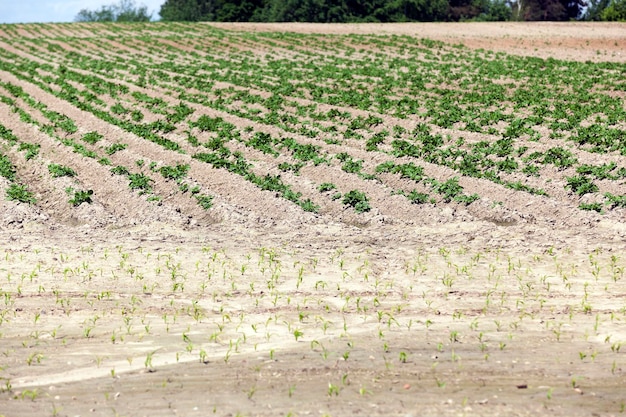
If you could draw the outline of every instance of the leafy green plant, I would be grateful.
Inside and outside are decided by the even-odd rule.
[[[6,155],[0,154],[0,175],[12,182],[15,178],[16,172],[14,167],[10,159]]]
[[[595,211],[599,213],[602,213],[603,207],[604,206],[600,203],[580,203],[578,207],[582,210]]]
[[[601,180],[605,179],[609,179],[614,180],[623,177],[623,173],[622,169],[616,171],[617,165],[615,162],[611,162],[611,163],[598,166],[583,164],[577,167],[576,170],[577,173],[585,175],[591,175],[596,178]]]
[[[152,189],[151,183],[154,181],[146,175],[139,173],[132,173],[128,175],[129,181],[130,179],[129,186],[132,190],[140,190],[140,194],[151,193]]]
[[[111,106],[111,112],[114,114],[119,115],[123,115],[129,113],[129,110],[124,107],[121,103],[117,103]]]
[[[356,190],[352,190],[345,194],[344,194],[342,202],[344,204],[352,207],[359,213],[367,212],[371,210],[371,206],[367,197],[363,192]]]
[[[336,189],[336,186],[332,183],[323,183],[318,186],[318,191],[321,192],[326,192],[331,191],[334,189]]]
[[[10,146],[13,146],[19,142],[18,138],[14,135],[12,131],[4,126],[0,123],[0,139],[7,141]]]
[[[49,164],[48,166],[48,170],[54,179],[55,178],[66,176],[69,177],[73,177],[77,175],[75,171],[72,169],[68,167],[58,164]]]
[[[619,195],[614,195],[610,193],[605,193],[605,199],[607,200],[606,204],[611,208],[620,207],[626,207],[626,195],[618,196]]]
[[[144,117],[143,113],[140,113],[142,112],[138,110],[135,110],[131,111],[131,116],[132,120],[136,122],[140,122],[142,121]]]
[[[577,163],[577,160],[573,154],[569,151],[560,147],[556,147],[554,148],[550,148],[545,154],[543,160],[544,164],[550,163],[561,169],[567,168]]]
[[[468,205],[480,199],[480,197],[478,194],[466,195],[460,194],[462,195],[457,195],[454,199],[455,202],[461,203],[467,205]]]
[[[547,192],[545,192],[545,190],[533,188],[519,181],[515,181],[517,182],[505,182],[504,185],[507,188],[513,189],[515,190],[529,192],[527,193],[538,195],[548,196]]]
[[[463,189],[458,183],[458,177],[454,177],[449,179],[444,182],[439,182],[434,179],[430,181],[432,189],[443,197],[444,202],[449,202],[451,201],[462,193]]]
[[[274,149],[273,145],[273,141],[272,136],[268,134],[263,132],[256,132],[252,138],[248,142],[249,145],[256,149],[257,149],[266,154],[269,154],[274,156],[278,156],[279,152]]]
[[[92,201],[93,190],[74,190],[73,192],[73,196],[69,201],[69,203],[73,205],[74,207],[78,206],[83,203],[87,203],[91,205]]]
[[[423,204],[428,202],[430,198],[429,194],[418,192],[414,190],[407,194],[406,193],[406,197],[414,204]]]
[[[298,203],[303,210],[308,212],[317,213],[320,207],[313,202],[312,200],[308,199],[304,200],[300,200],[299,203]]]
[[[40,147],[40,145],[38,144],[32,144],[21,142],[18,148],[19,151],[26,150],[25,159],[29,160],[33,158],[38,155]]]
[[[588,177],[584,175],[577,175],[579,176],[567,177],[566,176],[567,184],[564,188],[569,188],[575,193],[580,196],[584,195],[584,194],[597,192],[599,189],[597,185]]]
[[[127,144],[119,143],[115,143],[105,148],[105,152],[109,155],[112,155],[117,152],[126,149],[128,145]]]
[[[175,124],[180,122],[186,119],[189,115],[193,114],[195,110],[183,102],[181,102],[176,106],[174,108],[174,112],[167,115],[167,121]]]
[[[159,171],[164,178],[169,179],[175,180],[179,180],[187,176],[188,172],[190,168],[189,164],[178,164],[174,167],[168,166],[163,166],[159,168]]]
[[[222,117],[212,118],[206,115],[202,115],[194,122],[189,123],[190,127],[196,127],[202,131],[218,131],[222,127],[225,122]]]
[[[297,175],[302,167],[304,166],[304,164],[300,162],[301,163],[292,164],[285,162],[278,164],[278,167],[281,171],[286,172],[290,171]]]
[[[93,145],[95,144],[103,138],[103,135],[102,135],[97,132],[93,131],[87,133],[82,136],[82,140],[88,143]]]
[[[384,132],[379,132],[375,134],[369,139],[367,140],[366,145],[366,150],[370,152],[378,150],[378,146],[383,143],[384,143],[386,136],[388,136],[389,132],[387,131],[382,131]]]
[[[35,204],[36,200],[33,195],[28,189],[25,185],[15,183],[11,183],[7,189],[6,192],[7,199],[11,201],[16,201],[29,204]]]
[[[112,174],[119,175],[130,175],[130,171],[126,167],[122,166],[116,166],[110,170]]]
[[[354,160],[350,158],[345,161],[342,166],[342,170],[348,173],[359,173],[362,169],[363,160]]]
[[[196,199],[198,203],[203,209],[207,210],[211,208],[213,204],[213,196],[206,195],[202,194],[195,194],[194,196]]]

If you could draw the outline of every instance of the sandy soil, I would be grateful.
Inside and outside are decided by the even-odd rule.
[[[461,44],[470,47],[536,57],[598,62],[599,61],[626,62],[626,26],[622,23],[577,22],[573,23],[551,22],[505,22],[493,23],[469,22],[452,24],[442,23],[358,24],[347,25],[341,24],[309,24],[211,23],[215,27],[248,31],[282,31],[304,33],[326,33],[385,34],[406,35],[443,41],[454,44]]]
[[[193,179],[214,193],[216,205],[207,213],[177,195],[175,186],[163,180],[153,185],[164,198],[158,205],[139,198],[104,166],[77,155],[23,122],[6,107],[0,108],[0,120],[19,137],[29,137],[41,146],[41,158],[52,155],[58,163],[72,163],[80,173],[80,185],[67,178],[38,182],[34,190],[40,201],[35,207],[0,200],[0,338],[0,415],[187,416],[361,415],[402,416],[479,415],[619,415],[625,411],[626,344],[626,227],[623,210],[602,216],[579,210],[566,197],[549,202],[510,192],[499,197],[511,200],[506,209],[485,202],[472,206],[426,207],[416,216],[405,200],[372,186],[367,190],[379,211],[360,217],[329,201],[319,215],[307,213],[267,192],[260,192],[235,174],[207,168],[183,154],[174,156],[2,71],[0,80],[17,83],[43,103],[80,122],[78,136],[94,129],[107,134],[107,141],[123,136],[128,149],[111,156],[113,164],[130,165],[136,160],[192,164]],[[622,62],[626,35],[623,24],[478,24],[362,25],[215,25],[236,31],[289,30],[317,33],[386,33],[409,34],[468,46],[543,57]],[[64,190],[68,186],[97,189],[97,200],[70,210]],[[331,175],[343,187],[339,169],[330,173],[312,168],[295,179],[306,194],[307,181]],[[24,163],[17,171],[26,182],[47,176],[44,163],[40,169]],[[50,26],[52,31],[87,34],[82,25]],[[232,116],[204,110],[241,126],[245,122]],[[467,190],[481,190],[482,181],[466,179]],[[266,155],[249,153],[263,170]],[[442,167],[426,166],[433,174],[446,175]],[[0,38],[9,32],[0,25]]]

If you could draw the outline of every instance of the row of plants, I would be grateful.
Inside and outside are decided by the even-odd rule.
[[[266,175],[264,176],[259,176],[251,172],[246,172],[243,177],[264,190],[278,191],[284,198],[301,206],[307,211],[316,211],[318,207],[309,200],[301,200],[301,194],[292,191],[290,187],[282,182],[279,176]],[[108,113],[102,110],[98,110],[93,106],[87,103],[74,101],[77,107],[91,112],[106,121],[114,122],[129,131],[137,134],[137,126],[133,126],[132,122],[116,120]],[[135,177],[128,173],[127,167],[116,167],[111,170],[115,174],[129,175],[131,189],[139,188],[143,192],[151,192],[152,188],[149,185],[149,180],[142,174],[134,174],[141,177]],[[162,139],[153,141],[160,144],[169,150],[176,150],[181,151],[180,145],[170,140],[160,137]],[[173,120],[179,122],[185,119],[185,117],[192,113],[189,108],[183,104],[177,107],[178,120]],[[202,194],[200,195],[195,195],[201,205],[206,208],[210,207],[210,198]],[[100,139],[95,135],[88,135],[85,141],[93,145]],[[171,131],[173,129],[163,129],[158,121],[147,126],[143,124],[143,127],[154,128],[154,126],[161,130]],[[134,95],[139,97],[145,102],[149,102],[153,103],[156,101],[150,101],[146,96]],[[207,162],[207,156],[200,154],[196,158]],[[154,134],[149,133],[145,133],[139,136],[151,138]],[[202,124],[204,120],[201,118],[198,126],[203,129],[207,128]],[[113,109],[117,113],[124,113],[119,109],[121,105]],[[108,148],[108,152],[114,151],[116,148]],[[193,128],[198,124],[191,124]],[[240,170],[236,170],[233,172],[240,172]],[[217,165],[222,166],[218,161]]]
[[[127,149],[127,144],[116,142],[104,148],[95,145],[105,137],[96,131],[87,132],[80,137],[81,143],[74,140],[69,135],[75,134],[78,130],[74,121],[65,116],[53,111],[48,110],[46,105],[35,100],[18,86],[7,83],[1,84],[16,97],[20,98],[32,108],[40,111],[52,123],[43,125],[30,117],[27,111],[18,106],[14,100],[5,96],[0,96],[3,102],[12,106],[13,111],[20,114],[21,119],[36,126],[41,130],[65,145],[73,148],[74,152],[96,160],[103,165],[112,165],[109,157],[122,150]],[[153,193],[152,183],[153,179],[142,173],[133,173],[127,168],[119,165],[110,169],[112,174],[121,175],[128,177],[128,185],[131,190],[138,190],[140,195],[148,194],[148,201],[159,201],[161,198]],[[151,164],[151,169],[155,172],[160,172],[166,180],[175,180],[183,194],[190,187],[182,181],[189,169],[188,165],[183,166],[185,170],[181,171],[180,165],[176,167],[163,166],[157,171]],[[69,201],[73,206],[78,206],[83,202],[92,203],[93,190],[76,190],[71,188],[67,190],[71,197]],[[201,207],[208,210],[212,205],[213,196],[201,193],[199,185],[195,185],[191,190],[191,194]],[[50,164],[48,168],[53,178],[64,176],[73,177],[77,174],[71,168],[56,164]],[[18,150],[26,150],[26,160],[30,159],[38,153],[39,145],[29,144],[21,141]],[[103,150],[107,157],[100,156]],[[140,169],[143,163],[137,163]]]
[[[168,149],[182,151],[182,145],[164,135],[186,132],[192,109],[187,103],[202,105],[256,122],[278,127],[285,132],[332,144],[354,140],[368,152],[382,153],[445,166],[464,176],[487,179],[501,186],[546,197],[549,191],[530,185],[524,177],[536,178],[530,182],[539,183],[542,166],[551,165],[561,172],[573,197],[601,192],[596,183],[582,188],[575,184],[594,181],[590,176],[570,175],[571,171],[581,169],[601,170],[603,166],[591,167],[579,163],[576,154],[582,152],[617,152],[621,149],[619,129],[611,126],[623,119],[623,110],[606,92],[620,88],[618,68],[610,64],[587,64],[513,57],[486,51],[475,52],[426,40],[413,44],[406,37],[362,36],[351,35],[322,38],[312,35],[280,34],[245,34],[209,29],[206,36],[221,40],[215,48],[207,49],[203,38],[172,34],[154,39],[130,33],[120,38],[120,42],[138,50],[132,59],[123,59],[122,54],[108,51],[90,55],[48,48],[50,41],[40,39],[38,53],[52,61],[62,59],[64,74],[80,83],[82,90],[71,90],[71,96],[65,97],[78,106],[151,140],[159,142]],[[283,149],[272,145],[277,140],[257,131],[245,144],[270,155],[283,157]],[[431,133],[429,125],[486,134],[485,140],[475,143]],[[263,56],[226,47],[239,44],[273,47],[290,54],[283,59],[280,54]],[[378,115],[389,115],[399,121],[406,117],[426,119],[411,132],[397,124],[389,125]],[[126,85],[157,88],[179,102],[175,106],[144,92],[130,91]],[[282,171],[299,172],[306,160],[277,163]],[[345,161],[346,169],[366,180],[376,176],[349,165],[356,161]],[[555,141],[546,152],[533,151],[533,141]],[[67,91],[63,77],[55,75],[42,77]],[[539,137],[535,126],[549,127],[551,138]],[[140,123],[145,111],[159,117],[156,122]],[[587,70],[594,75],[583,81],[584,89],[576,82]],[[609,180],[619,180],[624,173],[617,167]],[[25,61],[21,70],[29,73],[31,81],[37,79]],[[580,140],[566,132],[579,130],[587,139]],[[354,116],[346,109],[369,112],[368,116]],[[338,107],[321,113],[317,107],[327,104]],[[82,39],[65,38],[70,45],[81,45]],[[594,116],[594,129],[582,127]],[[177,43],[196,50],[188,52],[176,47]],[[615,207],[605,192],[606,208]],[[50,66],[46,71],[56,75],[61,70]],[[368,50],[372,46],[384,49],[374,54]],[[609,138],[604,146],[594,138]],[[216,87],[217,82],[226,83],[231,87]],[[187,132],[191,144],[198,139]],[[116,83],[109,75],[117,77],[124,83]],[[547,82],[555,86],[546,91]],[[568,148],[575,143],[575,153]],[[329,150],[322,142],[318,147]]]
[[[11,160],[6,154],[0,152],[0,177],[2,177],[9,181],[9,184],[5,192],[6,199],[30,204],[36,203],[33,193],[28,190],[27,185],[20,183],[16,173],[16,169]],[[0,138],[6,141],[10,144],[15,144],[18,142],[18,138],[14,136],[12,132],[0,123]]]
[[[554,147],[546,153],[545,157],[539,160],[543,163],[549,163],[554,162],[555,166],[560,168],[573,165],[563,156],[570,152],[560,147]],[[544,195],[545,191],[528,186],[518,181],[503,181],[491,171],[487,171],[484,176],[489,179],[493,178],[498,183],[503,183],[506,187],[526,191],[537,194]],[[510,141],[521,136],[520,130],[524,124],[521,119],[517,119],[504,134],[505,138],[499,141]],[[499,169],[509,173],[513,172],[519,163],[507,156],[506,159],[499,164]],[[538,167],[528,162],[522,171],[531,175],[538,175]],[[462,173],[465,174],[464,170],[469,170],[472,176],[478,176],[470,170],[475,169],[472,163],[472,158],[468,161],[464,161],[467,167],[463,166],[461,168]],[[378,133],[372,137],[366,146],[374,146],[373,142],[381,143],[381,135]],[[536,152],[526,161],[531,161],[538,158]],[[522,155],[524,151],[523,147],[518,150]],[[507,118],[498,117],[497,120],[501,121]],[[452,153],[452,156],[458,157],[458,154]],[[250,94],[242,93],[244,97]],[[262,102],[259,100],[254,100],[254,102]],[[482,155],[477,156],[479,159]]]
[[[309,200],[300,200],[301,194],[292,191],[290,187],[281,182],[280,177],[271,175],[259,176],[250,172],[246,172],[236,168],[233,172],[240,173],[243,177],[264,190],[278,191],[284,197],[288,200],[294,202],[302,207],[307,211],[317,211],[318,207]],[[295,158],[303,161],[314,160],[314,164],[319,164],[324,160],[319,157],[314,155],[318,149],[310,145],[301,145],[292,140],[286,140],[285,143],[281,143],[281,147],[285,146],[290,148]],[[258,133],[247,143],[254,148],[268,150],[263,148],[263,142],[270,140],[269,135]],[[198,121],[189,123],[191,128],[195,127],[202,131],[212,130],[211,120],[203,115]],[[153,100],[145,95],[133,93],[133,97],[139,97],[143,102],[147,102],[152,104],[157,103],[161,108],[166,107],[162,100]],[[123,106],[117,104],[111,108],[116,113],[125,114],[129,112],[122,110]],[[117,167],[111,170],[114,173],[126,173],[124,168]],[[207,155],[200,154],[195,156],[196,158],[204,161],[208,161]],[[284,164],[278,168],[285,170],[294,169],[292,165]],[[99,138],[88,136],[87,141],[93,145]],[[220,167],[224,166],[223,161],[215,161],[214,165]],[[219,145],[215,143],[207,145],[212,149]],[[152,190],[146,185],[139,187],[144,190]],[[182,104],[177,108],[190,109]],[[193,143],[193,137],[189,134],[188,138]],[[136,188],[133,181],[131,181],[131,188]],[[183,115],[187,116],[193,112],[188,111]]]
[[[106,246],[63,249],[38,247],[3,254],[3,263],[10,273],[3,278],[0,323],[4,344],[4,360],[0,375],[0,397],[28,401],[31,407],[41,404],[50,407],[49,389],[18,386],[29,375],[43,378],[50,370],[64,372],[49,360],[53,351],[56,364],[71,360],[74,367],[98,372],[119,384],[120,373],[135,371],[158,372],[161,366],[184,362],[190,372],[209,363],[242,366],[253,375],[275,367],[276,361],[293,360],[293,348],[315,369],[336,368],[322,388],[306,394],[319,396],[320,401],[356,393],[360,397],[389,393],[387,386],[357,375],[358,361],[369,357],[367,376],[373,373],[393,381],[412,374],[418,387],[435,387],[439,393],[456,394],[459,366],[478,372],[485,366],[516,358],[532,361],[536,354],[527,348],[562,348],[558,359],[548,355],[535,375],[545,378],[545,368],[557,369],[549,384],[536,388],[547,403],[567,390],[595,389],[601,399],[619,392],[619,383],[624,377],[621,327],[626,314],[619,292],[624,279],[625,261],[613,252],[596,249],[579,253],[551,247],[518,255],[498,249],[472,250],[462,246],[418,248],[387,267],[388,277],[375,273],[383,257],[335,247],[313,257],[283,248],[262,247],[243,252],[211,247],[170,248]],[[272,389],[273,394],[296,400],[302,391],[282,376],[283,390]],[[34,296],[50,301],[47,315],[28,304]],[[257,385],[240,387],[253,405]],[[603,400],[609,409],[619,411],[621,405],[611,397]],[[52,255],[59,260],[54,266],[46,262]],[[128,349],[141,343],[150,349]],[[76,282],[81,282],[81,292],[76,292]],[[415,376],[416,370],[429,376]],[[184,168],[170,167],[180,173]],[[563,300],[569,300],[563,312]]]
[[[514,65],[506,67],[494,65],[495,59],[488,57],[478,58],[469,54],[463,50],[456,50],[443,56],[448,73],[443,73],[438,62],[441,58],[435,55],[431,49],[421,47],[412,52],[421,58],[426,54],[429,62],[419,61],[420,67],[412,67],[410,58],[401,62],[396,58],[393,66],[407,65],[409,77],[420,76],[425,79],[449,83],[450,79],[442,79],[443,76],[451,77],[458,87],[453,89],[442,89],[434,88],[431,93],[428,88],[422,88],[424,83],[417,83],[420,90],[412,89],[408,91],[419,102],[426,93],[430,100],[442,100],[442,103],[434,102],[429,106],[431,115],[448,118],[436,123],[447,128],[455,122],[465,118],[463,110],[457,103],[463,103],[463,97],[469,96],[469,103],[477,102],[482,106],[491,106],[499,104],[515,103],[517,110],[529,107],[533,109],[536,101],[543,100],[545,104],[546,92],[538,95],[536,90],[523,90],[512,83],[507,86],[492,83],[487,86],[496,91],[493,95],[486,94],[485,80],[505,73],[509,76],[533,84],[539,81],[539,87],[544,88],[547,82],[571,85],[572,76],[580,76],[587,68],[578,68],[580,64],[549,61],[545,63],[541,60],[507,58],[507,62]],[[316,56],[315,65],[310,62],[294,63],[300,57],[296,55],[279,61],[273,60],[266,63],[261,59],[231,59],[232,63],[242,67],[242,72],[228,71],[229,79],[219,72],[226,66],[224,62],[218,59],[213,66],[204,64],[203,71],[211,71],[211,79],[230,82],[235,85],[248,86],[252,85],[262,90],[271,90],[277,88],[263,81],[266,78],[275,78],[279,75],[281,88],[294,85],[294,80],[307,79],[309,83],[299,83],[289,94],[295,96],[312,97],[317,101],[325,102],[324,97],[330,94],[337,95],[344,91],[337,86],[345,85],[346,94],[354,94],[354,79],[358,77],[370,77],[365,84],[371,84],[374,78],[387,80],[388,84],[383,84],[379,90],[393,92],[401,84],[405,90],[412,79],[402,77],[403,72],[394,72],[389,76],[389,56],[381,56],[373,62],[358,60],[351,56],[345,57],[345,50],[335,55]],[[576,125],[589,116],[596,114],[597,104],[607,111],[613,111],[612,118],[623,118],[623,112],[618,102],[605,95],[600,95],[597,101],[588,103],[568,96],[558,96],[559,107],[553,110],[547,105],[537,108],[539,119],[525,118],[529,120],[511,117],[504,108],[485,119],[490,124],[505,121],[511,122],[510,128],[503,132],[506,136],[519,137],[528,127],[528,121],[532,121],[530,126],[541,124],[545,117],[546,112],[556,112],[550,119],[557,122],[570,113],[563,103],[574,106],[571,111],[578,116],[569,123]],[[406,38],[393,43],[383,39],[378,42],[373,36],[367,39],[361,37],[359,42],[384,45],[387,50],[407,49]],[[369,88],[357,96],[353,104],[349,95],[345,95],[338,103],[356,108],[363,108],[363,103],[371,101]],[[313,89],[319,89],[331,82],[333,86],[319,93],[297,94],[297,89],[305,85]],[[542,72],[542,79],[533,76],[538,71],[551,73],[546,66],[557,69],[559,79],[552,77],[546,78]],[[475,120],[476,114],[482,114],[475,108],[471,108],[466,120]],[[585,84],[576,93],[585,93],[584,97],[589,97],[588,89],[589,85]],[[264,38],[274,36],[270,34],[256,37],[258,43],[269,43]],[[606,72],[613,77],[618,74],[614,67],[609,67]],[[176,65],[170,62],[158,65],[170,65],[169,72],[176,72]],[[470,86],[481,81],[480,90],[471,90]],[[485,73],[479,73],[475,79],[467,80],[463,77],[471,77],[478,70]],[[507,93],[511,88],[515,88],[513,95],[509,98]],[[391,112],[367,107],[378,112],[388,114]],[[202,55],[203,63],[212,56]],[[471,65],[466,64],[458,55],[462,55]],[[168,53],[179,52],[170,46]],[[151,47],[147,51],[154,52],[159,48]],[[311,75],[319,75],[320,79],[312,79]],[[561,69],[561,65],[571,65],[566,69]],[[401,101],[406,102],[406,97],[403,93]],[[457,117],[453,114],[461,110],[461,114]],[[411,108],[422,108],[421,103]],[[337,71],[337,67],[346,69],[346,71]],[[307,71],[305,76],[297,71]],[[284,41],[292,35],[280,38]],[[550,94],[555,94],[553,89],[549,89]],[[430,69],[433,73],[423,72]],[[457,65],[450,63],[454,59]],[[472,126],[481,126],[475,122]],[[312,66],[313,72],[309,71]]]

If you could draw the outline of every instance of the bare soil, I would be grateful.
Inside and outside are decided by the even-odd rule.
[[[282,31],[304,33],[324,33],[333,34],[350,33],[359,34],[406,35],[442,41],[453,44],[460,44],[470,47],[535,57],[598,62],[625,62],[626,29],[623,23],[593,22],[503,22],[493,23],[469,22],[450,24],[446,23],[358,24],[312,24],[268,23],[212,23],[213,26],[235,30],[256,31]]]
[[[97,190],[95,202],[70,208],[64,188],[77,185],[66,177],[42,182],[47,173],[28,164],[16,167],[24,183],[35,184],[36,206],[0,200],[0,415],[10,417],[38,415],[148,416],[167,415],[201,416],[348,415],[412,416],[469,415],[618,415],[625,411],[626,344],[626,227],[623,209],[602,215],[579,210],[565,197],[557,198],[563,184],[554,184],[554,201],[486,187],[480,179],[463,179],[466,190],[488,197],[470,206],[423,207],[417,214],[406,200],[363,182],[312,166],[297,179],[302,193],[318,193],[311,184],[330,177],[343,189],[366,189],[377,210],[360,216],[331,201],[314,215],[253,186],[240,177],[173,153],[129,134],[3,71],[0,80],[18,84],[41,102],[80,122],[76,137],[93,130],[106,134],[107,146],[122,136],[129,148],[110,157],[114,165],[129,165],[136,161],[191,164],[192,179],[213,192],[215,205],[209,212],[177,196],[175,187],[163,180],[153,185],[164,198],[158,205],[141,198],[99,163],[79,156],[23,122],[5,106],[0,107],[0,121],[17,135],[39,143],[41,157],[78,167],[81,187]],[[465,24],[324,25],[214,24],[230,30],[404,34],[515,54],[564,59],[625,62],[626,31],[623,24],[551,23],[471,23]],[[252,124],[256,131],[269,128],[198,106],[197,111],[222,117],[241,128]],[[49,26],[52,33],[90,34],[84,25]],[[428,172],[446,176],[445,168],[424,164]],[[263,170],[266,156],[247,151]],[[30,37],[27,24],[18,28],[21,36]],[[0,40],[13,35],[0,25]],[[350,147],[353,156],[370,157]],[[506,208],[491,202],[507,200]]]

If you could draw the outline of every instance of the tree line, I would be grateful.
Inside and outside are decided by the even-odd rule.
[[[159,11],[160,21],[271,22],[355,23],[366,22],[502,21],[558,21],[585,20],[626,21],[626,0],[165,0]],[[149,21],[153,18],[145,6],[136,6],[133,0],[120,0],[120,3],[102,7],[97,10],[82,9],[76,17],[75,21]]]

